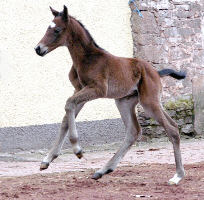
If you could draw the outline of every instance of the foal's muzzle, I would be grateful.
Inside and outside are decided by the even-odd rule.
[[[48,52],[48,48],[47,47],[42,45],[43,44],[40,44],[38,45],[34,48],[36,52],[39,56],[43,56]]]

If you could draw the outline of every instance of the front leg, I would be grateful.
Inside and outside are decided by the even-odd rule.
[[[68,99],[65,106],[66,115],[68,123],[69,129],[69,139],[72,145],[73,151],[78,158],[80,158],[84,155],[82,155],[82,151],[78,141],[78,134],[76,129],[75,116],[76,111],[79,104],[84,104],[87,102],[98,98],[105,97],[105,91],[96,87],[86,87],[81,90]]]
[[[62,146],[64,142],[64,139],[67,134],[68,128],[68,123],[66,114],[63,118],[61,125],[59,134],[56,139],[54,144],[50,150],[48,154],[43,160],[40,167],[40,170],[44,170],[48,168],[51,162],[56,158],[57,158],[60,153]],[[76,109],[75,117],[75,119],[82,108],[84,104],[79,104]]]

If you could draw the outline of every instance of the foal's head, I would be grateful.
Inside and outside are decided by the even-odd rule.
[[[64,8],[62,12],[59,12],[55,10],[50,7],[51,11],[54,16],[54,18],[50,25],[49,26],[44,36],[40,41],[35,48],[36,53],[41,56],[43,56],[60,46],[61,46],[65,45],[66,39],[67,26],[68,24],[69,18],[68,11],[66,6],[64,6]]]

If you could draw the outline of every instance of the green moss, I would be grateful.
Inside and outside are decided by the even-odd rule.
[[[154,125],[156,122],[153,118],[150,118],[150,125]]]
[[[177,109],[181,110],[179,109],[184,110],[193,110],[193,102],[192,98],[188,99],[179,99],[176,101],[171,101],[167,102],[164,106],[167,110],[179,110]]]

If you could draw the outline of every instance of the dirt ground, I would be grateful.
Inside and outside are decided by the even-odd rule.
[[[37,169],[39,166],[39,162],[0,162],[0,200],[13,200],[13,199],[28,200],[93,200],[97,199],[102,200],[113,200],[154,199],[165,200],[169,199],[204,200],[204,140],[200,141],[199,140],[186,142],[182,144],[182,152],[186,174],[185,179],[181,181],[179,185],[175,186],[170,186],[166,183],[175,174],[175,167],[173,159],[172,146],[168,143],[156,148],[157,144],[139,148],[134,146],[116,170],[112,173],[104,176],[97,181],[90,179],[95,170],[103,165],[110,158],[114,151],[108,151],[87,153],[87,160],[78,161],[71,157],[70,159],[71,154],[62,155],[62,158],[54,162],[47,171],[41,172]],[[32,173],[26,173],[29,169],[29,165]],[[66,164],[69,168],[62,169]],[[36,168],[36,171],[32,171],[32,168]],[[57,173],[55,170],[57,167]]]

